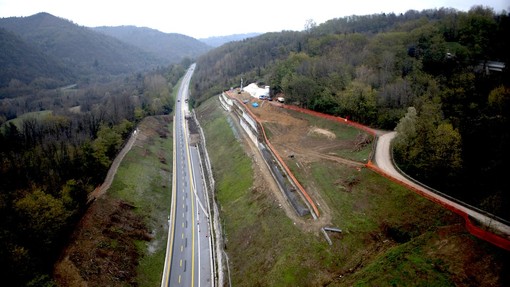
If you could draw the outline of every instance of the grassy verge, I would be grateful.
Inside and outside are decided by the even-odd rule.
[[[473,282],[484,283],[480,274],[500,283],[501,264],[495,255],[497,250],[467,235],[458,217],[447,211],[367,169],[359,170],[327,161],[314,162],[308,166],[306,171],[294,164],[290,158],[286,161],[305,188],[313,186],[318,190],[330,209],[331,224],[342,229],[344,233],[332,235],[333,245],[329,246],[317,230],[305,231],[297,227],[284,213],[270,192],[259,189],[252,168],[252,164],[232,132],[217,101],[215,97],[203,103],[197,111],[206,135],[210,155],[217,184],[216,197],[220,205],[220,213],[226,239],[226,251],[230,258],[232,282],[234,286],[445,286],[469,283],[458,278],[467,278]],[[461,267],[477,263],[482,258],[491,258],[476,267],[479,272],[465,277],[466,271]],[[310,119],[310,124],[331,130],[337,128],[325,126],[318,119],[315,123]]]
[[[0,131],[6,128],[9,123],[13,123],[18,129],[22,129],[22,123],[24,120],[32,118],[38,121],[39,121],[52,114],[52,110],[42,110],[44,111],[31,112],[23,114],[0,125]]]
[[[139,137],[144,137],[145,139],[134,145],[130,152],[125,157],[118,170],[111,187],[108,192],[108,196],[117,199],[121,199],[135,206],[134,212],[142,217],[145,224],[153,238],[149,242],[140,240],[135,242],[141,256],[137,270],[137,281],[140,286],[159,286],[163,269],[166,247],[166,240],[168,231],[167,218],[170,212],[171,194],[172,142],[172,124],[170,115],[165,117],[154,117],[148,118],[141,123]]]
[[[407,286],[411,285],[416,286],[435,286],[439,287],[456,286],[449,278],[448,273],[438,271],[447,268],[443,260],[433,258],[424,254],[424,247],[438,235],[432,232],[427,232],[416,239],[409,242],[395,247],[391,249],[383,255],[377,258],[357,274],[354,275],[355,286]]]
[[[270,286],[276,286],[295,285],[299,283],[300,274],[308,273],[308,268],[301,268],[299,260],[293,260],[294,264],[289,263],[294,256],[289,248],[293,246],[287,242],[293,242],[292,236],[298,235],[299,231],[278,207],[276,203],[268,197],[267,193],[252,188],[254,179],[250,161],[240,144],[236,139],[222,111],[218,109],[216,99],[212,99],[202,104],[199,109],[200,119],[207,138],[209,152],[217,185],[216,192],[216,197],[220,205],[220,210],[224,228],[224,234],[227,240],[227,251],[230,257],[233,286],[249,286],[253,285]],[[282,252],[271,254],[276,248]],[[280,234],[273,234],[276,230]]]

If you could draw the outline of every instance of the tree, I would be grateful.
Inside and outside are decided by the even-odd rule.
[[[308,107],[314,97],[315,97],[319,90],[317,83],[312,79],[308,77],[301,75],[294,75],[296,74],[288,76],[282,80],[282,85],[284,93],[288,96],[289,100],[299,102],[300,107]]]
[[[419,151],[414,148],[417,136],[416,121],[417,123],[417,110],[413,107],[409,107],[405,115],[399,122],[396,128],[397,134],[394,140],[394,145],[395,155],[399,163],[407,163],[413,160],[417,155]]]
[[[40,190],[36,190],[26,195],[15,203],[15,207],[21,219],[20,226],[27,237],[27,242],[34,247],[41,247],[43,252],[47,252],[53,245],[57,243],[59,236],[66,226],[68,217],[71,215],[66,209],[62,201]]]
[[[459,42],[469,48],[470,53],[474,59],[481,60],[486,59],[491,56],[493,48],[491,47],[493,42],[498,40],[493,38],[496,33],[497,27],[494,17],[494,13],[492,9],[481,6],[475,6],[466,14],[461,14],[459,21]]]
[[[499,115],[510,116],[510,88],[502,85],[491,91],[488,97],[488,102],[489,106],[495,113]]]
[[[433,152],[430,158],[431,162],[431,169],[433,169],[435,174],[445,176],[452,177],[459,173],[462,167],[461,148],[461,137],[459,132],[449,123],[442,123],[437,126],[432,137],[429,142],[430,144],[430,148]]]
[[[340,94],[340,112],[345,116],[350,116],[353,120],[367,124],[375,122],[375,117],[377,109],[376,102],[376,92],[368,85],[358,81],[354,81],[349,84],[346,90]]]
[[[312,33],[310,32],[317,27],[317,26],[316,22],[312,19],[307,19],[304,26],[304,30],[308,33]]]
[[[111,161],[115,156],[122,143],[122,139],[121,134],[117,132],[113,129],[105,125],[102,125],[99,130],[97,137],[93,143],[94,155],[97,159],[104,167],[108,167],[110,165]]]

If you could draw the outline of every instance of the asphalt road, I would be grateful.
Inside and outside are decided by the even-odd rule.
[[[489,217],[473,209],[467,207],[440,195],[410,180],[398,172],[394,166],[391,155],[391,141],[396,136],[396,132],[391,132],[380,136],[377,143],[375,158],[376,165],[385,172],[395,178],[425,193],[430,196],[439,200],[467,214],[471,217],[474,218],[483,224],[497,231],[504,237],[510,239],[510,227],[504,223]]]
[[[188,107],[185,100],[188,96],[189,84],[195,65],[192,65],[188,70],[180,86],[175,107],[174,132],[174,171],[171,213],[169,219],[170,224],[164,272],[161,286],[212,286],[212,263],[211,246],[209,232],[207,198],[204,194],[204,187],[200,165],[200,161],[197,148],[189,145],[189,135],[185,117],[188,112]]]

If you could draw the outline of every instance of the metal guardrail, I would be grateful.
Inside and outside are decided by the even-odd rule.
[[[502,218],[496,215],[469,204],[451,196],[435,189],[413,178],[400,169],[396,163],[394,158],[393,147],[393,143],[390,143],[390,150],[391,160],[393,165],[399,173],[407,179],[416,184],[424,188],[429,190],[434,193],[451,201],[462,206],[475,211],[488,217],[494,220],[496,220],[506,225],[510,225],[510,221]]]

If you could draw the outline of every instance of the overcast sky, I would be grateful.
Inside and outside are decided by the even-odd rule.
[[[372,0],[350,0],[346,1],[338,0],[313,0],[309,1],[271,0],[242,1],[226,0],[135,0],[0,0],[0,17],[23,16],[29,16],[41,12],[47,12],[56,16],[70,20],[79,25],[88,27],[105,26],[133,25],[141,27],[148,27],[168,33],[179,33],[198,38],[244,33],[259,32],[269,32],[287,30],[303,30],[306,20],[311,18],[318,24],[330,19],[351,15],[362,15],[378,13],[402,13],[410,9],[419,10],[444,7],[449,7],[464,11],[468,10],[475,5],[482,5],[492,7],[497,13],[503,10],[510,11],[510,0],[400,0],[396,1]]]

